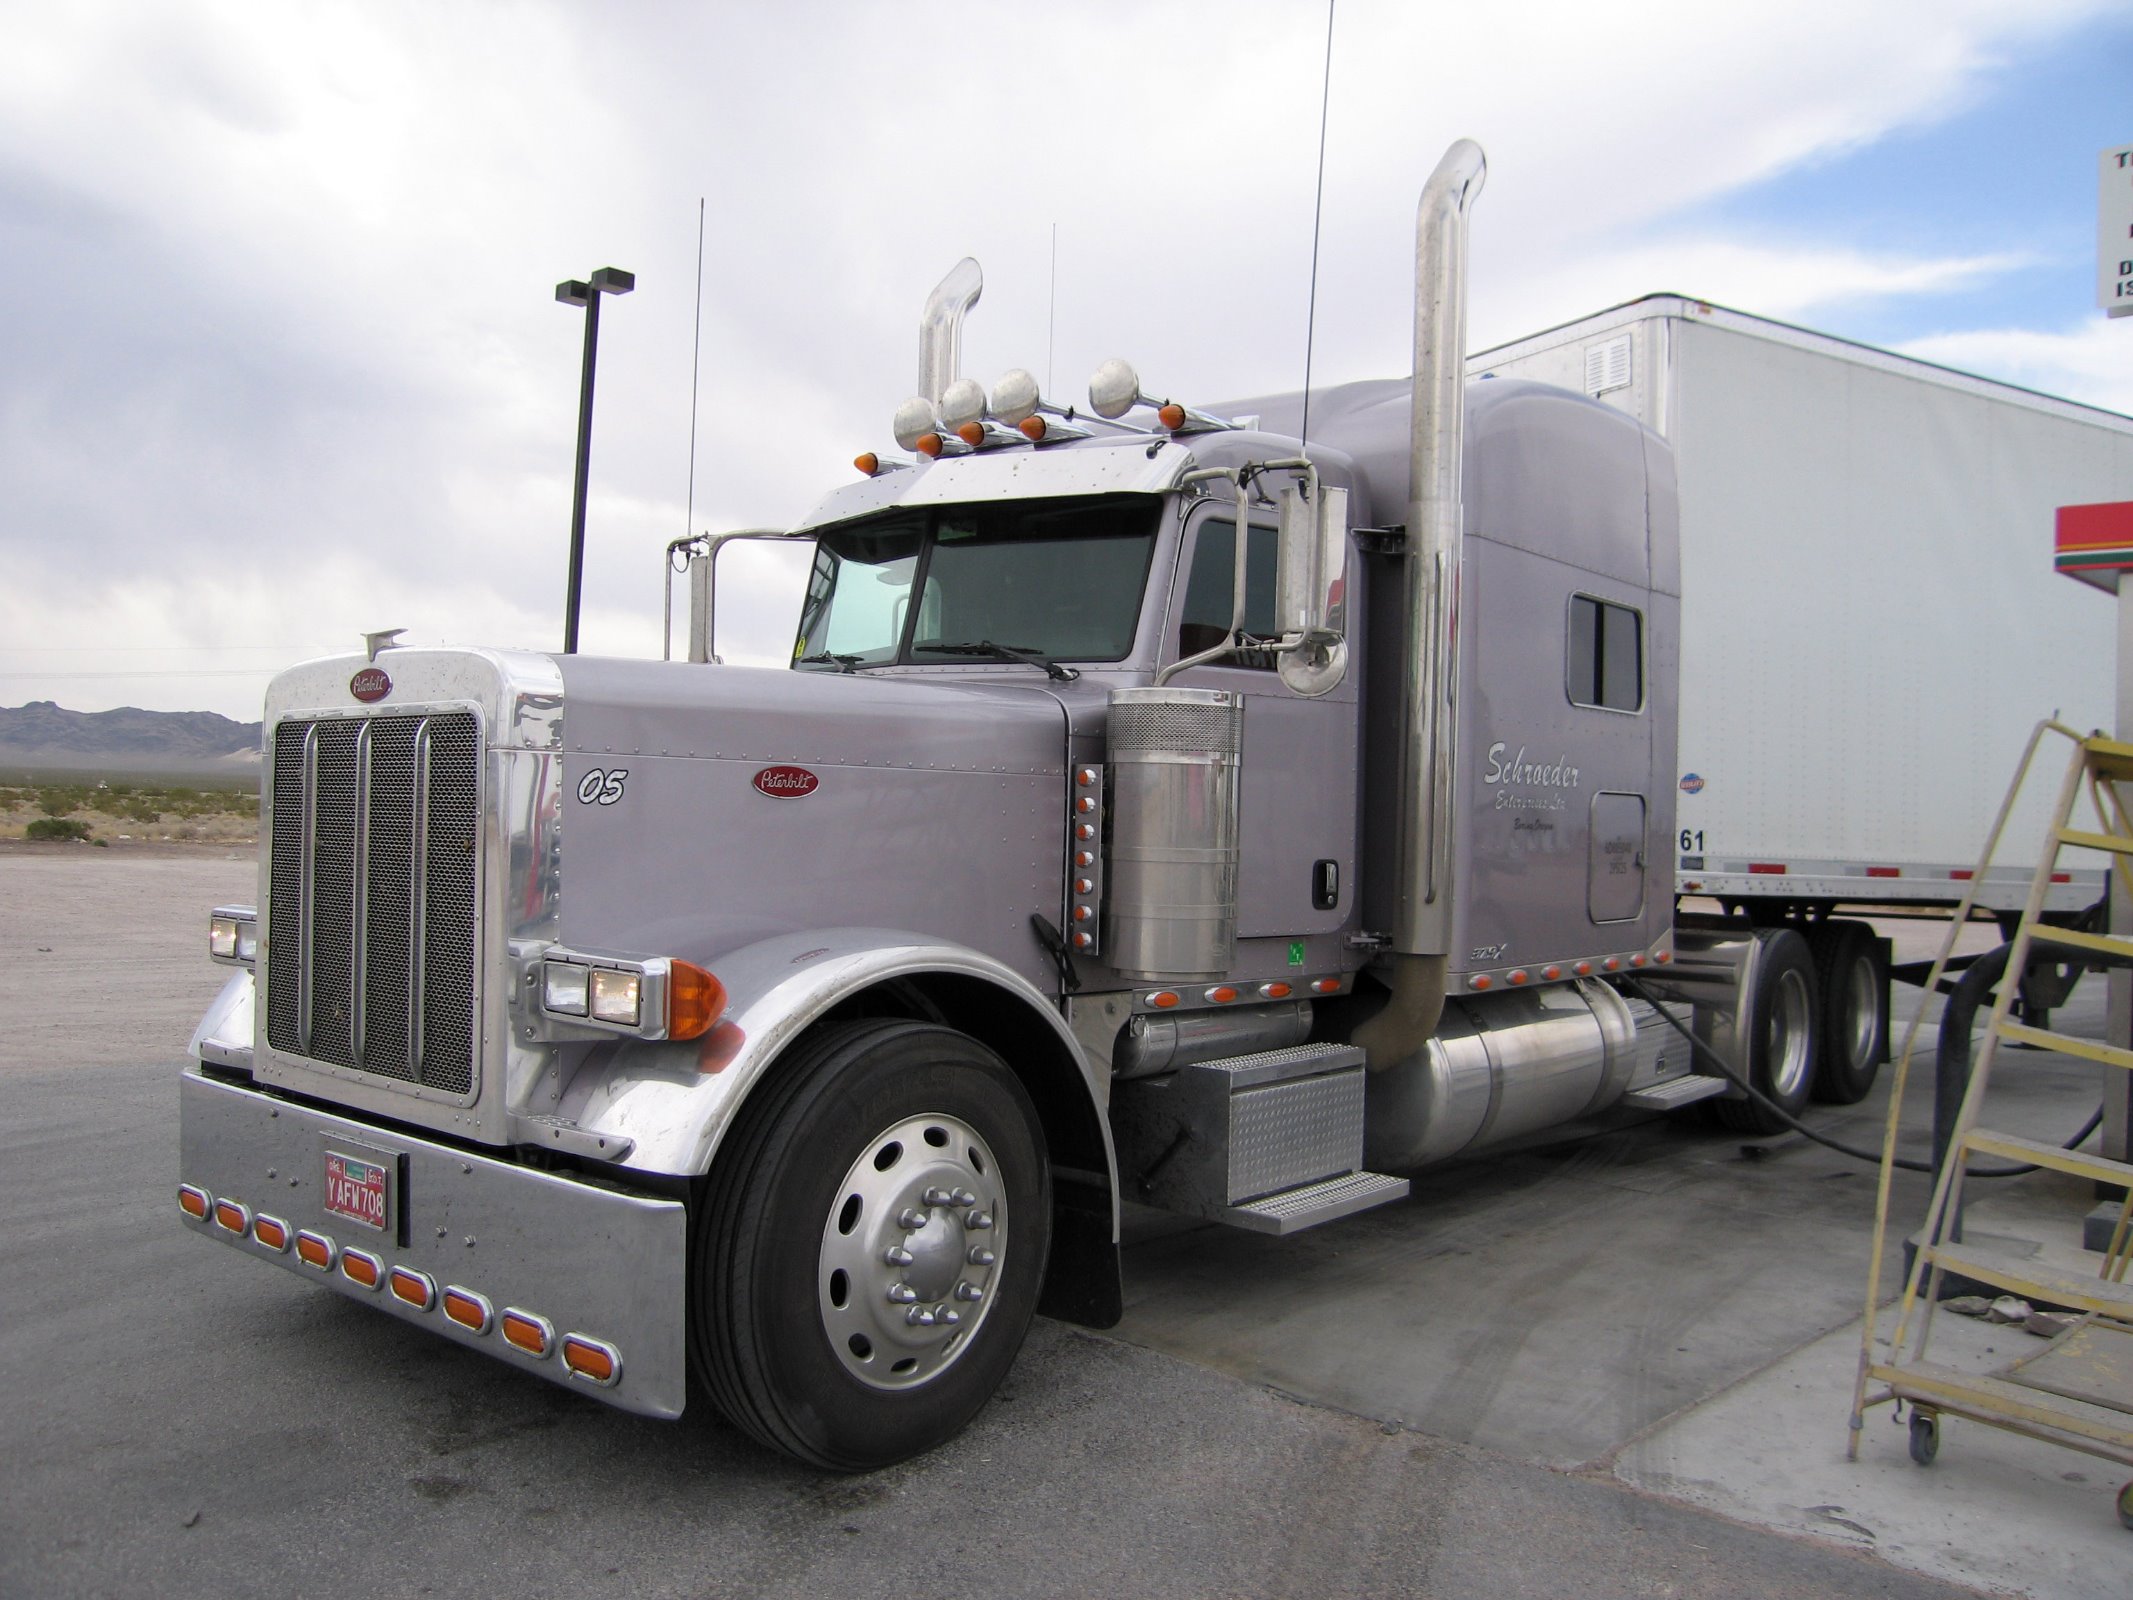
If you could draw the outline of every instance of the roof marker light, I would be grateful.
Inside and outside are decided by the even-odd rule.
[[[871,452],[864,452],[854,458],[853,466],[859,471],[870,478],[879,474],[881,470],[881,463],[878,454]]]
[[[928,432],[919,437],[912,446],[917,452],[929,458],[938,458],[943,452],[946,443],[938,433]]]

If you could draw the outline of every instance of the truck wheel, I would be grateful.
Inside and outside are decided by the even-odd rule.
[[[1027,1092],[1000,1058],[970,1037],[929,1022],[873,1020],[823,1028],[748,1103],[714,1162],[698,1225],[692,1286],[692,1352],[713,1399],[729,1420],[762,1442],[822,1468],[854,1472],[887,1466],[943,1443],[968,1423],[1004,1377],[1025,1338],[1043,1276],[1050,1235],[1050,1180],[1041,1127]]]
[[[1863,1100],[1872,1089],[1887,1053],[1889,1026],[1889,982],[1886,952],[1871,928],[1862,922],[1834,921],[1816,925],[1809,940],[1816,967],[1823,1023],[1812,1087],[1814,1100],[1845,1106]]]
[[[1784,1111],[1796,1117],[1808,1100],[1815,1073],[1816,1046],[1818,1041],[1815,971],[1805,940],[1793,929],[1758,930],[1755,937],[1763,942],[1750,995],[1744,997],[1746,1026],[1737,1035],[1747,1040],[1747,1059],[1737,1064],[1755,1090]],[[1709,1101],[1718,1122],[1733,1131],[1761,1135],[1783,1132],[1789,1124],[1756,1101],[1728,1096]]]

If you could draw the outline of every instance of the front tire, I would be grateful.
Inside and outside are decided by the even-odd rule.
[[[1709,1102],[1720,1123],[1733,1131],[1765,1136],[1785,1131],[1791,1126],[1780,1111],[1795,1119],[1807,1103],[1815,1079],[1818,1036],[1815,969],[1805,940],[1795,929],[1761,929],[1754,935],[1763,945],[1746,1002],[1745,1023],[1736,1036],[1747,1040],[1747,1061],[1738,1064],[1749,1084],[1778,1110],[1748,1098],[1722,1097]]]
[[[828,1026],[806,1040],[749,1101],[716,1160],[700,1214],[692,1286],[692,1353],[714,1401],[732,1422],[767,1445],[829,1470],[864,1472],[937,1447],[967,1425],[1006,1374],[1024,1340],[1043,1278],[1051,1221],[1049,1172],[1041,1127],[1026,1090],[996,1054],[965,1035],[929,1022],[873,1020]]]

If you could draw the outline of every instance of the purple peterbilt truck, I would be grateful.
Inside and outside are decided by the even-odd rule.
[[[691,1374],[728,1419],[769,1445],[832,1470],[878,1467],[952,1438],[1002,1380],[1036,1310],[1101,1328],[1120,1317],[1119,1213],[1128,1202],[1280,1235],[1404,1197],[1406,1171],[1569,1124],[1707,1100],[1740,1127],[1761,1127],[1816,1088],[1823,1008],[1847,1007],[1848,1057],[1823,1063],[1822,1092],[1857,1099],[1881,1059],[1887,956],[1857,925],[1685,925],[1676,920],[1673,837],[1679,583],[1674,458],[1654,431],[1584,394],[1463,374],[1465,215],[1484,175],[1480,150],[1458,143],[1421,197],[1414,378],[1315,394],[1304,445],[1297,394],[1202,411],[1148,399],[1121,362],[1099,371],[1088,413],[1053,408],[1022,373],[987,394],[954,370],[976,265],[949,275],[922,322],[921,395],[897,414],[908,462],[875,460],[783,538],[813,549],[789,668],[718,665],[712,578],[721,540],[693,541],[692,661],[381,647],[284,671],[268,691],[259,902],[214,913],[212,952],[239,969],[197,1031],[182,1087],[181,1215],[193,1229],[551,1380],[644,1415],[679,1416]],[[1668,1008],[1743,1067],[1768,1104],[1701,1070]]]

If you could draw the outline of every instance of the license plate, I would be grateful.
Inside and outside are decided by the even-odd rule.
[[[329,1149],[325,1156],[324,1206],[328,1212],[382,1233],[387,1227],[390,1207],[391,1168],[383,1161]]]

